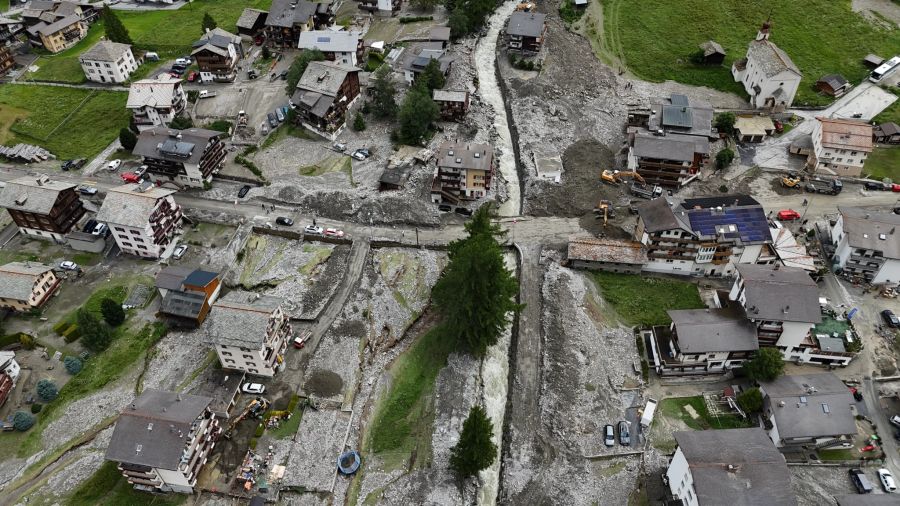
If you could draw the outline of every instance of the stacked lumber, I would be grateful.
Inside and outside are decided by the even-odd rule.
[[[38,146],[20,143],[10,147],[0,145],[0,155],[12,161],[20,161],[28,163],[44,161],[51,158],[55,158],[50,152]]]

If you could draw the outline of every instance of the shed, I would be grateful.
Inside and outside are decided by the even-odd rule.
[[[704,64],[711,65],[721,65],[724,61],[726,53],[723,47],[715,41],[710,40],[700,44],[699,47],[702,53],[702,60]]]
[[[775,127],[770,117],[766,116],[737,116],[734,127],[736,134],[740,142],[750,142],[754,143],[763,141],[765,137],[770,135],[775,131]]]
[[[831,74],[821,77],[816,83],[816,88],[821,92],[830,96],[839,97],[848,91],[852,86],[844,77],[838,74]]]
[[[869,67],[876,68],[881,65],[884,61],[884,59],[876,55],[872,54],[868,54],[864,59],[864,63]]]

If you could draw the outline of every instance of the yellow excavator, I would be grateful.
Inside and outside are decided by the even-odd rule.
[[[615,171],[606,169],[601,172],[601,180],[611,184],[616,185],[622,182],[621,179],[625,177],[630,177],[642,183],[645,183],[644,178],[636,172],[630,171]]]
[[[517,5],[515,10],[521,12],[529,12],[533,11],[536,7],[535,3],[524,1]]]
[[[788,174],[781,177],[781,186],[787,188],[798,189],[802,189],[802,184],[801,186],[802,179],[799,174],[792,172]]]
[[[594,211],[597,215],[596,219],[600,219],[600,214],[602,213],[604,227],[606,228],[609,218],[615,218],[615,212],[613,207],[611,201],[605,199],[600,201]]]

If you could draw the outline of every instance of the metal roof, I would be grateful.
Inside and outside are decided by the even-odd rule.
[[[316,30],[303,32],[299,35],[298,47],[301,49],[317,49],[323,52],[332,52],[351,53],[357,51],[360,38],[360,32]]]
[[[686,105],[665,105],[663,107],[662,122],[663,126],[681,128],[691,128],[693,125],[692,112],[691,108]]]
[[[137,143],[132,151],[133,154],[155,159],[160,159],[192,165],[198,165],[211,139],[221,136],[221,132],[199,128],[193,128],[182,130],[171,129],[164,126],[157,126],[143,131],[139,134]]]

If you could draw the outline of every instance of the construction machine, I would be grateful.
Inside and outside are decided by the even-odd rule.
[[[515,10],[521,12],[532,12],[536,7],[535,3],[523,1],[517,5]]]
[[[799,190],[802,189],[802,184],[801,186],[802,178],[796,173],[792,172],[788,174],[781,177],[781,186],[787,188],[794,188]]]
[[[238,416],[234,417],[224,431],[224,432],[228,438],[231,432],[238,423],[242,420],[249,417],[258,418],[270,406],[270,402],[266,399],[262,397],[256,397],[249,402]]]
[[[608,218],[615,218],[615,211],[610,200],[605,200],[601,200],[594,210],[597,219],[600,219],[600,215],[602,214],[604,227],[606,227],[608,223]]]
[[[642,183],[645,183],[644,178],[636,172],[630,171],[614,171],[606,169],[601,172],[601,180],[602,180],[611,184],[618,184],[622,182],[621,179],[627,177],[631,178]]]

